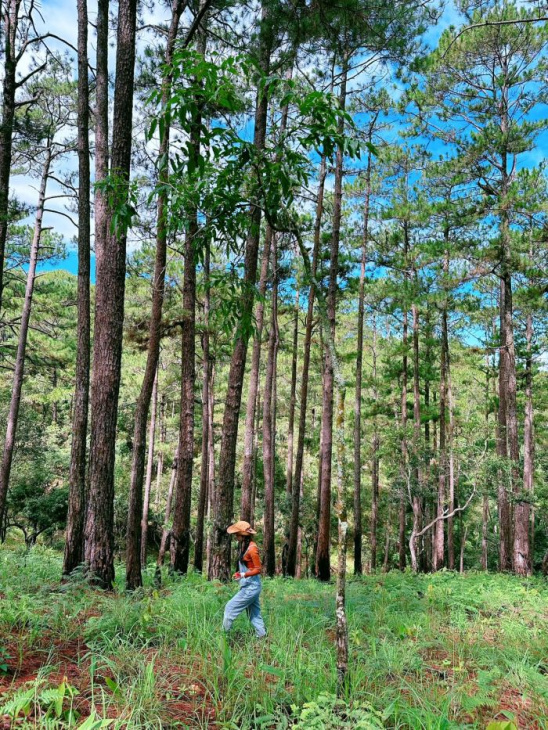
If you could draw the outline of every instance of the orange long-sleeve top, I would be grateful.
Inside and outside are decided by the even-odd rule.
[[[243,577],[248,578],[261,573],[262,569],[258,546],[254,542],[250,542],[249,546],[242,559],[248,570],[243,575]]]

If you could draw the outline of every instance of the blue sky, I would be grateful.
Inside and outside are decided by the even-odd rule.
[[[59,260],[49,261],[38,265],[37,270],[42,273],[53,270],[64,270],[74,275],[77,275],[78,267],[78,257],[76,249],[72,246],[68,249],[66,258]],[[91,278],[93,285],[95,282],[95,255],[92,253],[91,260]]]

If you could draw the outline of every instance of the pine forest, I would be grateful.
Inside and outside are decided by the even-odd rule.
[[[548,174],[548,4],[534,0],[0,0],[0,728],[397,728],[513,730],[548,727]]]

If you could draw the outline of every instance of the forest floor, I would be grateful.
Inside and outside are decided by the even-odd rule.
[[[509,728],[548,728],[548,582],[540,578],[525,580],[483,573],[420,575],[394,572],[349,580],[348,605],[351,677],[347,700],[337,704],[333,698],[336,679],[334,639],[334,586],[311,581],[266,580],[261,600],[269,635],[265,643],[255,640],[245,616],[239,618],[228,643],[220,629],[224,605],[236,588],[209,582],[197,575],[167,580],[161,591],[152,587],[152,566],[146,576],[146,586],[138,595],[128,596],[122,592],[123,568],[118,566],[119,592],[108,594],[90,588],[80,579],[60,584],[61,555],[40,546],[29,552],[4,545],[0,550],[0,728],[214,728],[418,728],[437,730],[456,728]]]

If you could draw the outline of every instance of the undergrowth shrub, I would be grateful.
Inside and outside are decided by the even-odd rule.
[[[346,705],[332,704],[336,683],[334,639],[334,587],[308,580],[265,579],[261,601],[269,635],[267,642],[257,643],[245,614],[238,619],[227,641],[221,629],[224,605],[237,589],[195,575],[166,577],[160,590],[153,586],[153,565],[145,573],[145,587],[131,596],[123,592],[123,566],[117,568],[116,591],[110,594],[90,588],[79,573],[60,584],[61,556],[44,547],[25,552],[0,546],[0,638],[9,637],[0,664],[0,706],[10,702],[20,690],[10,689],[9,678],[25,668],[26,656],[42,657],[44,673],[59,672],[66,641],[81,647],[70,681],[91,703],[97,717],[118,717],[113,726],[131,729],[171,727],[168,709],[182,703],[194,712],[191,727],[206,728],[211,712],[220,728],[256,728],[359,727],[358,721],[393,730],[455,730],[459,728],[485,729],[489,721],[498,722],[512,698],[516,698],[516,726],[548,726],[548,636],[545,628],[548,617],[548,585],[540,578],[520,580],[512,576],[472,573],[462,576],[446,571],[431,575],[391,573],[351,578],[347,584],[351,688]],[[45,689],[56,690],[39,676],[29,717],[38,710],[45,726],[64,728],[67,722],[35,699]]]

